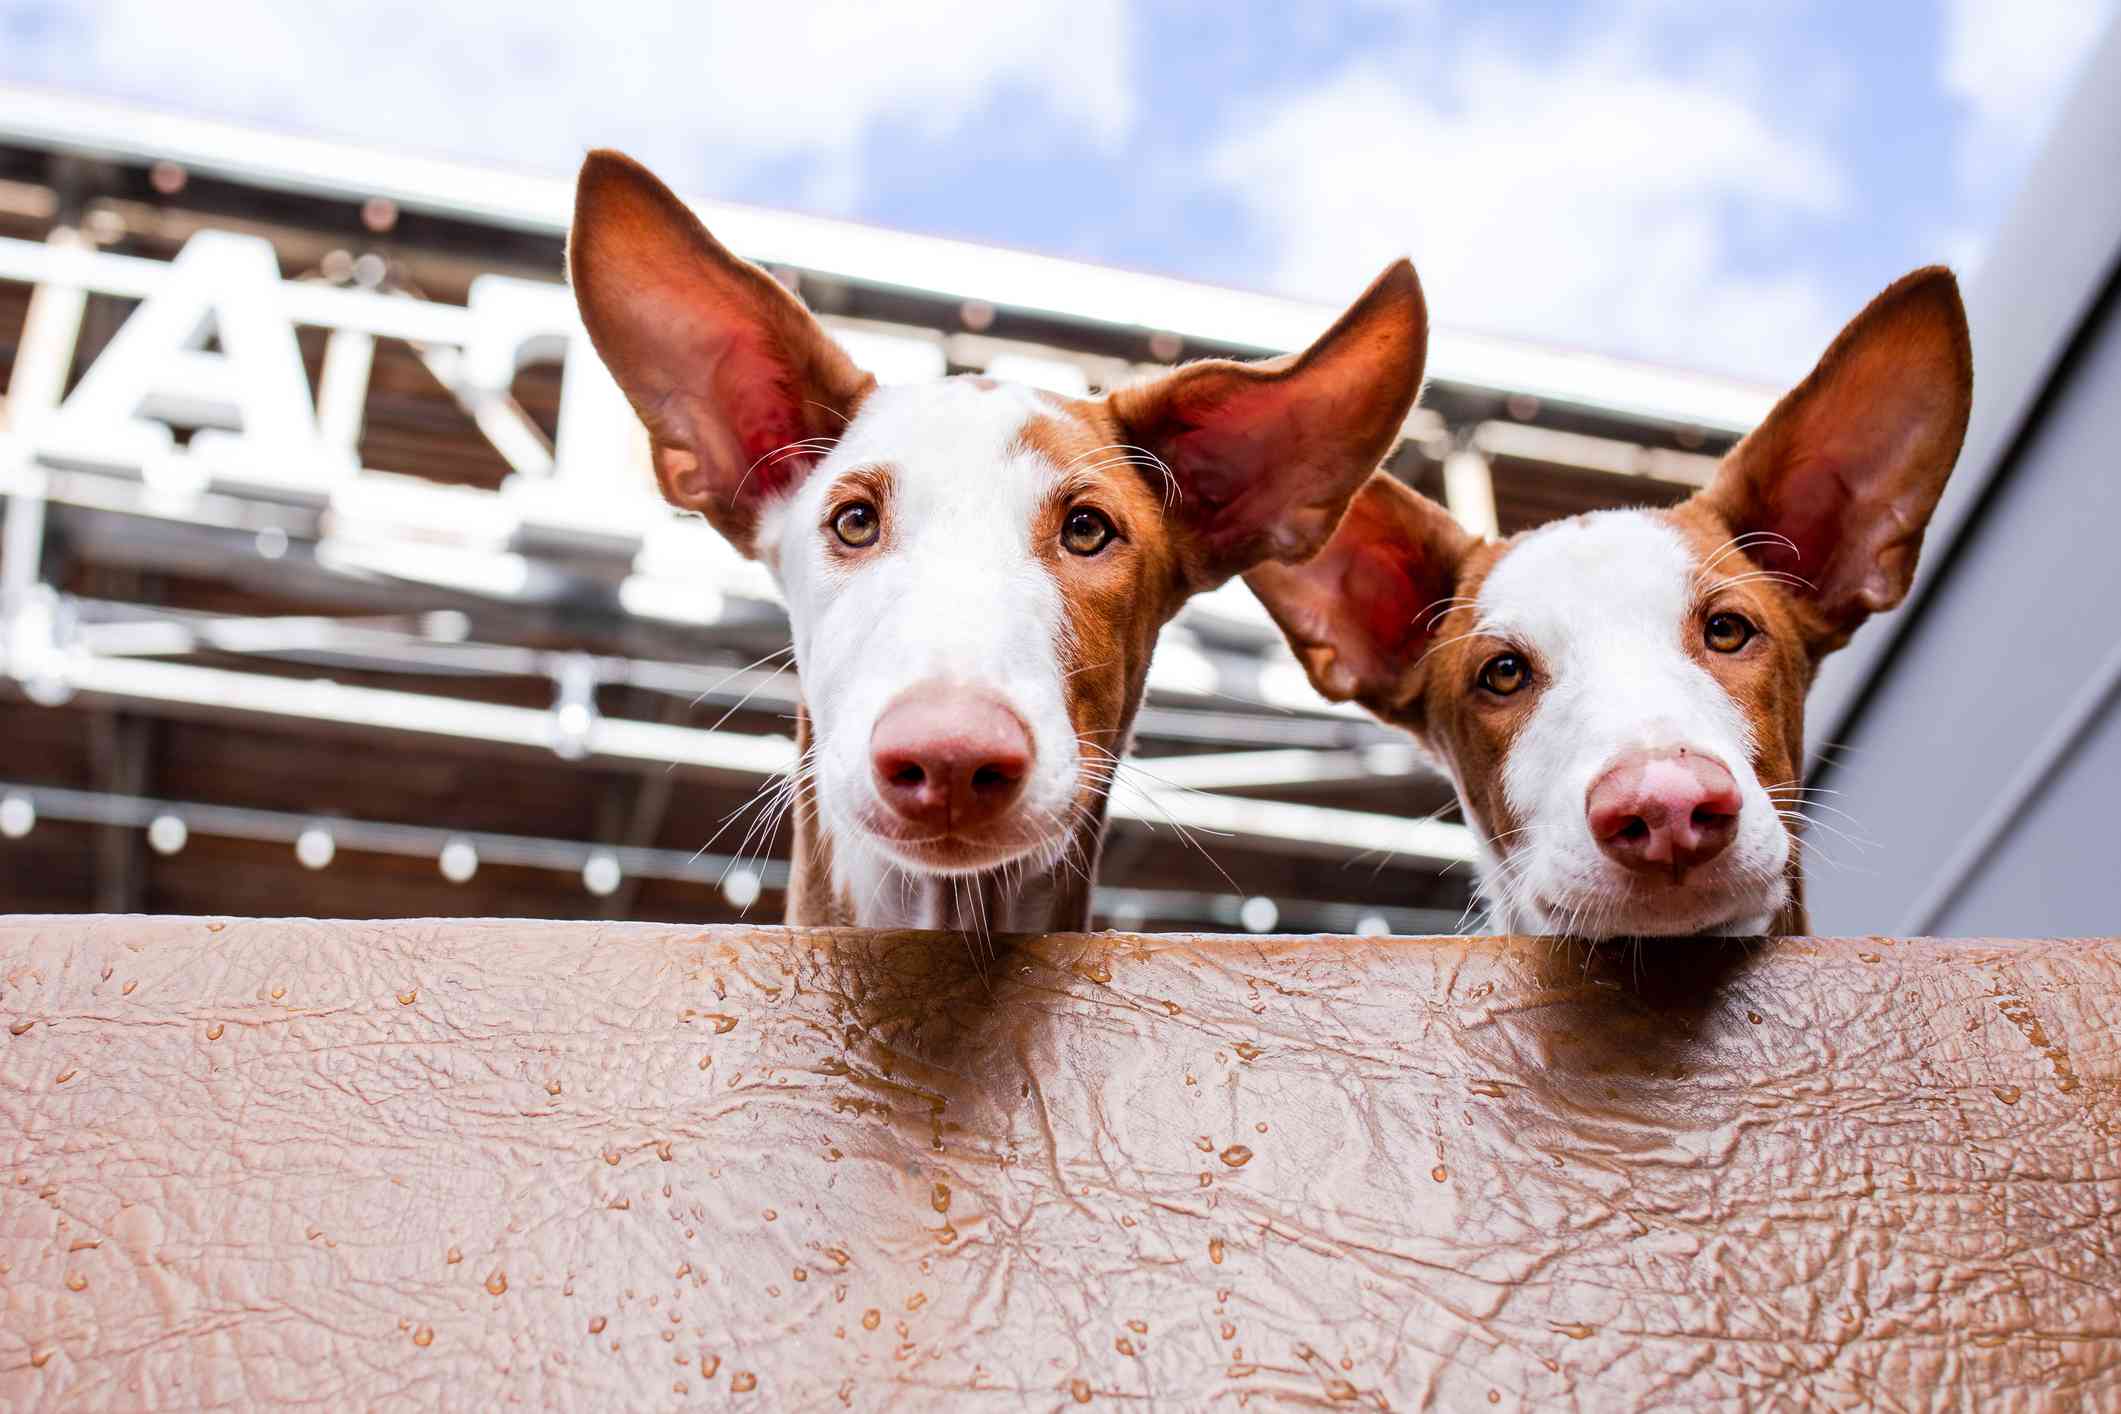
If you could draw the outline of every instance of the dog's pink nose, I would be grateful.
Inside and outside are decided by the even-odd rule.
[[[1030,735],[1019,717],[996,697],[974,689],[932,682],[909,689],[889,705],[877,721],[870,746],[878,793],[903,819],[938,833],[961,833],[995,820],[1019,798],[1034,756]]]
[[[1626,753],[1592,784],[1585,806],[1590,831],[1607,855],[1638,873],[1669,873],[1675,881],[1728,848],[1736,832],[1742,797],[1728,767],[1715,757],[1680,748]]]

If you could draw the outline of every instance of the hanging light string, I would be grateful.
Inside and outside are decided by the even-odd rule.
[[[193,835],[292,844],[301,863],[314,870],[329,867],[339,850],[436,860],[446,878],[467,881],[482,863],[581,874],[593,892],[611,893],[625,876],[725,885],[742,868],[763,888],[785,888],[788,870],[783,861],[743,862],[731,856],[646,847],[616,848],[563,840],[331,817],[227,805],[173,802],[114,793],[40,786],[0,785],[0,824],[15,801],[14,814],[73,823],[146,829],[157,852],[174,853]]]
[[[0,782],[0,836],[13,840],[29,835],[39,820],[145,830],[150,847],[164,856],[179,854],[193,835],[290,845],[305,868],[327,869],[341,850],[434,860],[445,879],[462,884],[487,864],[573,874],[597,896],[611,895],[626,878],[662,879],[718,887],[730,906],[746,909],[766,891],[786,889],[790,870],[786,862],[648,847],[618,847],[574,841],[342,818],[236,806],[177,802],[117,793]],[[1266,932],[1276,928],[1366,935],[1455,932],[1461,919],[1457,912],[1197,892],[1099,886],[1093,896],[1095,912],[1118,928],[1137,926],[1151,918],[1184,919],[1223,929]]]

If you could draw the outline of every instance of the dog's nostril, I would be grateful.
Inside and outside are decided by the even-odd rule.
[[[1618,832],[1619,837],[1628,840],[1641,840],[1647,838],[1650,832],[1646,821],[1639,817],[1630,817]]]
[[[1719,827],[1730,822],[1731,814],[1704,803],[1692,812],[1692,822],[1698,827],[1707,829]]]
[[[893,784],[909,787],[917,787],[925,782],[925,772],[918,763],[906,763],[892,773],[890,778]]]
[[[1008,784],[1012,778],[1000,768],[992,765],[985,765],[976,769],[972,777],[972,785],[977,790],[989,790]]]

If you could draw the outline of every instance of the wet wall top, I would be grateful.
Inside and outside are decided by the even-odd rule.
[[[983,965],[950,936],[499,922],[346,923],[19,918],[0,927],[0,1406],[547,1405],[923,1408],[1246,1403],[1513,1409],[1792,1402],[2121,1408],[2121,942],[1792,941],[1598,951],[1527,941],[1072,936],[1004,942]]]

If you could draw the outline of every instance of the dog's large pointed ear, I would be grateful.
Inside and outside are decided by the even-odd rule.
[[[1778,403],[1762,424],[1730,452],[1700,499],[1737,535],[1751,535],[1746,552],[1766,569],[1791,575],[1794,595],[1817,616],[1810,632],[1815,655],[1840,646],[1869,615],[1896,607],[1911,588],[1923,535],[1961,448],[1971,408],[1972,364],[1967,321],[1955,278],[1941,266],[1911,272],[1881,294],[1843,330],[1808,377]]]
[[[585,326],[598,353],[649,430],[657,476],[666,499],[680,508],[701,512],[745,554],[752,553],[760,505],[792,488],[819,461],[874,384],[827,335],[800,303],[767,272],[729,253],[674,194],[642,166],[617,152],[592,151],[580,172],[568,256],[570,277]]]
[[[1151,382],[1114,392],[1108,405],[1130,441],[1160,458],[1171,473],[1172,513],[1190,589],[1207,589],[1262,562],[1304,560],[1325,543],[1353,494],[1393,446],[1420,387],[1427,342],[1427,314],[1419,282],[1409,261],[1391,265],[1327,332],[1303,353],[1252,365],[1218,359],[1189,365]]]
[[[1463,562],[1480,542],[1461,527],[1446,509],[1383,472],[1373,475],[1355,496],[1328,543],[1314,558],[1302,563],[1261,565],[1244,578],[1281,628],[1317,690],[1331,701],[1356,701],[1382,718],[1419,730],[1423,661],[1451,607]]]

